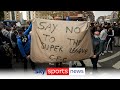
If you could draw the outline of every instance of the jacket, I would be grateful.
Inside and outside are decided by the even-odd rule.
[[[119,28],[117,26],[113,26],[114,34],[114,36],[120,36]]]
[[[27,30],[25,30],[24,35],[26,35],[28,38],[28,40],[25,44],[24,46],[22,43],[21,36],[17,36],[17,44],[19,49],[22,56],[23,57],[25,58],[30,51],[31,40],[31,36],[29,35],[29,31],[30,32],[32,28],[32,24],[31,23]]]
[[[100,38],[95,38],[94,36],[92,37],[93,45],[94,55],[99,56],[100,53],[101,55],[102,50],[102,46],[101,48],[102,44]]]

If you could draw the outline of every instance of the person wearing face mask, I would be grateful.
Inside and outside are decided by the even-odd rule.
[[[92,36],[93,45],[93,49],[94,55],[90,58],[93,65],[93,71],[97,71],[97,63],[99,59],[99,55],[101,54],[102,50],[101,44],[102,44],[99,37],[100,33],[99,31],[95,31],[94,34],[93,38]]]

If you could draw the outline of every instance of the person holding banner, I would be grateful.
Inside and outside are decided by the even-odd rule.
[[[29,59],[33,70],[34,68],[35,70],[35,63],[30,60],[30,47],[31,41],[31,37],[29,33],[30,32],[32,28],[32,24],[31,23],[26,31],[25,29],[25,33],[23,29],[24,28],[19,28],[18,30],[17,43],[19,49],[21,54],[24,59],[24,68],[26,71],[27,67],[27,63]]]
[[[93,65],[93,71],[97,71],[97,63],[99,59],[99,55],[101,54],[102,50],[101,44],[102,45],[101,41],[99,37],[100,33],[99,31],[95,31],[94,34],[93,38],[92,36],[93,44],[93,48],[94,52],[93,50],[94,54],[93,57],[90,58]]]

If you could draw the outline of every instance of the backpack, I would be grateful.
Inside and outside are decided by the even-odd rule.
[[[5,56],[10,57],[12,57],[12,49],[9,44],[10,43],[3,42],[3,45],[0,45],[3,47],[5,54]]]
[[[28,41],[28,36],[27,35],[22,35],[21,38],[21,40],[24,47],[25,45]]]

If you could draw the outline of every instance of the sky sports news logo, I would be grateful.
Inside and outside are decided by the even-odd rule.
[[[46,71],[45,69],[41,68],[37,68],[36,70],[35,68],[35,72],[34,70],[35,74],[39,74],[44,75]]]
[[[47,68],[46,70],[46,74],[49,75],[85,75],[85,68]]]

